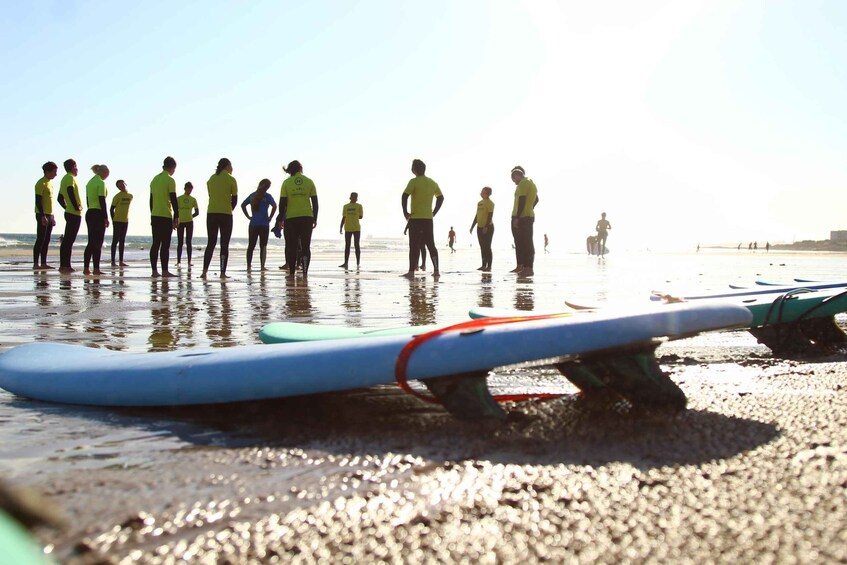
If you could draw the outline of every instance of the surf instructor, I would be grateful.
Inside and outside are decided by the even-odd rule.
[[[423,247],[428,248],[433,266],[433,278],[440,277],[438,253],[434,242],[433,225],[433,218],[437,214],[443,203],[444,198],[437,183],[425,175],[426,167],[425,163],[419,159],[413,159],[411,170],[415,176],[408,183],[402,195],[401,203],[404,216],[408,221],[409,231],[409,270],[403,276],[411,280],[414,276],[418,258]],[[411,195],[411,212],[407,211],[407,204]],[[432,198],[436,199],[435,208],[432,207]]]

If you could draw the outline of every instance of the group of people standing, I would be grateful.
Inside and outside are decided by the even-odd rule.
[[[317,193],[313,181],[304,175],[302,163],[295,160],[282,169],[290,176],[282,182],[279,205],[269,193],[272,181],[263,178],[255,189],[241,204],[242,211],[249,220],[247,270],[251,271],[256,244],[260,249],[260,269],[266,270],[267,245],[270,232],[285,239],[285,266],[289,277],[294,277],[299,266],[304,276],[308,274],[311,257],[310,245],[319,210]],[[192,259],[193,220],[201,213],[190,182],[186,182],[181,196],[176,195],[176,160],[169,156],[164,159],[161,172],[151,180],[149,201],[152,241],[149,256],[153,277],[169,277],[171,232],[177,231],[177,265],[181,264],[184,244],[189,267]],[[105,164],[91,166],[93,175],[85,186],[86,223],[89,238],[84,253],[84,273],[99,275],[102,245],[111,220],[113,231],[111,257],[113,266],[123,266],[129,209],[133,199],[123,179],[116,182],[118,192],[107,207],[108,192],[105,182],[111,173]],[[409,270],[403,275],[412,279],[419,268],[417,260],[429,251],[435,278],[440,277],[439,258],[433,235],[433,218],[441,209],[444,197],[437,183],[426,175],[426,164],[415,158],[411,169],[414,176],[403,191],[401,203],[409,235]],[[219,242],[220,277],[225,279],[233,227],[233,211],[237,206],[238,188],[230,159],[222,158],[207,182],[209,199],[206,217],[207,239],[201,277],[205,279]],[[535,252],[533,241],[534,209],[539,200],[535,184],[519,165],[511,169],[511,178],[516,187],[511,215],[511,229],[515,244],[516,262],[514,273],[532,276]],[[60,272],[72,272],[71,252],[80,228],[83,205],[76,179],[78,172],[76,161],[69,159],[63,163],[66,173],[60,182],[58,201],[64,211],[65,225],[60,254]],[[50,161],[42,166],[43,176],[35,184],[36,241],[33,252],[33,269],[52,269],[46,262],[52,228],[56,225],[52,202],[53,194],[51,181],[57,176],[58,166]],[[482,257],[481,271],[490,272],[493,260],[492,241],[494,232],[492,188],[485,186],[469,231],[476,229]],[[351,246],[353,242],[357,269],[361,261],[360,238],[363,209],[354,191],[343,208],[339,232],[345,231],[344,269],[348,269]]]
[[[175,276],[169,270],[171,232],[178,230],[177,264],[181,263],[184,244],[189,267],[192,256],[193,220],[200,212],[197,200],[192,196],[193,186],[190,182],[185,183],[183,195],[177,197],[174,176],[177,165],[176,160],[169,156],[164,159],[161,172],[151,180],[149,201],[152,241],[149,257],[153,277]],[[85,218],[88,231],[88,240],[84,253],[84,274],[103,275],[100,266],[102,246],[111,217],[113,229],[111,256],[113,266],[126,266],[123,260],[128,223],[129,208],[133,198],[123,180],[116,181],[118,192],[107,209],[106,200],[108,193],[105,182],[110,174],[108,166],[100,164],[90,167],[93,175],[85,187]],[[291,278],[295,275],[295,266],[300,263],[304,276],[309,271],[311,234],[317,222],[318,202],[314,183],[304,175],[302,165],[296,160],[283,169],[290,175],[282,184],[276,228],[285,234],[287,267]],[[233,212],[237,203],[238,188],[230,159],[222,158],[207,182],[209,200],[206,218],[208,242],[204,253],[202,279],[206,277],[220,238],[220,276],[225,279],[233,226]],[[63,163],[66,173],[61,180],[57,201],[64,210],[65,226],[60,252],[60,272],[73,273],[71,262],[72,249],[80,228],[83,204],[77,182],[78,166],[72,158]],[[42,165],[43,176],[35,183],[36,240],[33,250],[33,270],[53,269],[46,262],[52,230],[56,223],[53,208],[52,180],[57,176],[58,166],[52,161]],[[251,271],[254,248],[259,242],[261,270],[266,270],[266,250],[271,221],[277,210],[277,204],[268,192],[272,182],[263,178],[255,191],[242,202],[242,211],[250,221],[247,266]]]
[[[433,277],[440,277],[438,252],[434,242],[433,229],[433,219],[443,205],[444,197],[437,183],[426,175],[426,165],[421,159],[414,159],[410,170],[415,175],[409,182],[401,197],[401,206],[406,219],[409,236],[409,270],[401,276],[413,279],[418,268],[418,259],[426,249],[429,253],[433,266]],[[511,272],[526,276],[533,275],[535,251],[533,242],[534,210],[539,201],[535,184],[526,174],[523,167],[517,166],[511,170],[510,178],[516,186],[511,217],[511,229],[515,244],[516,266]],[[493,218],[494,206],[491,187],[485,186],[480,193],[481,199],[477,205],[477,210],[470,228],[470,233],[476,227],[481,252],[482,264],[477,270],[490,272],[493,259],[492,244],[494,230]],[[449,239],[451,250],[455,241],[455,234],[451,228]],[[411,199],[411,210],[407,209]]]

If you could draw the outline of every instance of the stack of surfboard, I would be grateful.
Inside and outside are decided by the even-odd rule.
[[[54,343],[35,343],[18,346],[0,354],[0,388],[21,396],[44,401],[105,406],[157,406],[202,404],[256,400],[352,389],[396,382],[399,357],[416,334],[433,328],[407,328],[377,332],[274,323],[262,330],[262,340],[290,343],[147,353],[120,352]],[[749,310],[740,305],[709,303],[683,303],[624,312],[608,312],[511,320],[506,323],[440,329],[438,334],[406,352],[405,378],[423,381],[451,413],[461,418],[505,418],[505,414],[488,392],[485,379],[491,368],[530,362],[552,363],[589,396],[613,392],[643,407],[677,411],[685,408],[686,396],[659,368],[653,352],[660,339],[675,339],[706,331],[748,325],[752,316]]]

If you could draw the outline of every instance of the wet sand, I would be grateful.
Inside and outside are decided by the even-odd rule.
[[[413,562],[842,562],[847,560],[847,354],[800,360],[777,359],[745,332],[725,332],[668,343],[658,349],[661,365],[689,396],[689,410],[671,419],[635,413],[623,405],[600,413],[573,396],[506,405],[512,417],[507,424],[461,422],[390,387],[294,399],[190,409],[110,410],[60,406],[28,401],[0,392],[0,467],[12,484],[40,490],[68,519],[64,529],[38,529],[36,535],[60,562]],[[199,269],[170,280],[151,279],[146,261],[136,260],[122,273],[86,280],[80,274],[34,273],[12,260],[0,266],[0,344],[3,348],[38,339],[136,351],[257,343],[256,331],[265,323],[280,319],[366,326],[455,322],[465,319],[468,307],[477,305],[541,310],[561,307],[563,295],[599,299],[642,293],[656,282],[656,271],[671,273],[679,259],[640,268],[611,257],[604,266],[581,257],[539,257],[533,280],[515,280],[506,252],[496,258],[493,276],[472,271],[479,256],[466,250],[451,256],[442,251],[442,280],[423,277],[412,283],[396,276],[405,270],[403,253],[365,256],[365,269],[356,274],[338,270],[339,255],[316,256],[309,279],[286,282],[278,268],[282,256],[273,252],[268,274],[245,274],[243,258],[233,257],[228,281],[198,279]],[[537,389],[567,393],[575,390],[548,367],[498,370],[491,380],[498,391]],[[712,285],[730,260],[701,258],[707,266],[685,282]],[[784,263],[769,261],[751,266],[744,276],[782,276]]]

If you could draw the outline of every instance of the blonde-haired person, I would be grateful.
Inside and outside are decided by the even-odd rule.
[[[37,225],[36,241],[33,250],[33,270],[44,270],[54,268],[47,264],[47,257],[52,229],[55,224],[52,206],[52,197],[53,193],[51,181],[57,176],[58,166],[51,160],[42,165],[43,176],[35,183],[35,213]]]
[[[100,269],[100,258],[106,229],[110,226],[107,212],[108,208],[106,203],[107,189],[104,181],[108,178],[110,171],[106,165],[101,164],[90,167],[94,175],[86,185],[86,200],[87,208],[85,219],[88,232],[88,241],[84,253],[84,275],[92,274],[89,266],[93,262],[93,274],[98,275],[104,274]]]

